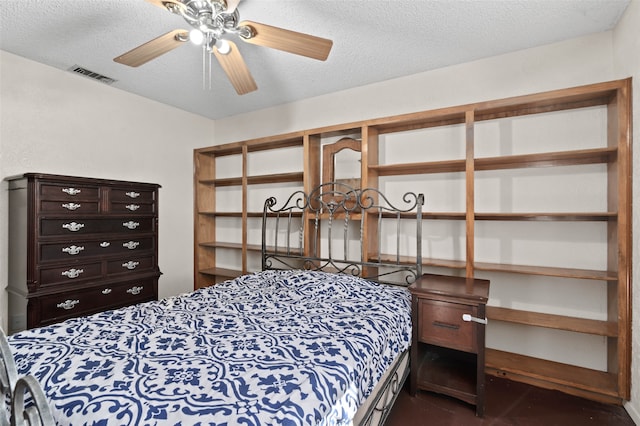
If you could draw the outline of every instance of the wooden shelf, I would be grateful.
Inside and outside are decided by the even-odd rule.
[[[617,220],[617,212],[512,212],[508,213],[496,212],[476,212],[474,215],[475,220],[490,221],[570,221],[574,222],[581,221],[610,221]],[[423,219],[440,220],[466,220],[466,213],[462,212],[436,212],[422,211]],[[404,213],[399,216],[404,219],[416,219],[416,213]],[[395,218],[396,214],[382,213],[382,218]]]
[[[595,280],[610,281],[617,281],[618,275],[612,271],[605,271],[582,269],[522,265],[492,263],[476,262],[474,268],[480,271],[490,271],[534,275],[549,276],[567,278]]]
[[[222,212],[218,211],[219,212],[207,212],[201,211],[197,214],[202,215],[216,217],[228,217],[243,218],[243,212],[237,211]],[[247,212],[246,215],[247,217],[260,218],[262,217],[262,212]],[[299,212],[296,216],[300,216]],[[294,218],[297,214],[293,214]]]
[[[618,337],[617,323],[608,321],[603,321],[586,319],[553,314],[549,314],[518,310],[493,306],[487,306],[487,317],[492,320],[522,324],[539,327],[555,329],[575,332],[610,337]]]
[[[509,169],[516,168],[560,166],[589,164],[608,163],[615,160],[617,152],[615,147],[597,149],[555,152],[550,152],[533,154],[478,158],[474,158],[474,167],[476,171]],[[466,168],[466,159],[440,161],[377,165],[368,166],[370,170],[376,171],[379,176],[387,176],[421,174],[442,173],[465,172]]]
[[[209,147],[197,149],[196,153],[203,155],[208,155],[212,157],[216,157],[232,155],[241,155],[245,149],[249,152],[299,146],[303,145],[304,132],[294,132],[289,134],[274,136],[264,137],[251,140],[220,145],[216,145]]]
[[[425,258],[423,256],[422,263],[423,266],[432,267],[440,267],[454,269],[466,269],[466,261],[456,260],[445,259]]]
[[[201,211],[197,213],[200,215],[216,217],[236,217],[241,218],[242,216],[242,212],[223,212],[217,211],[219,212],[205,211]]]
[[[207,179],[202,179],[197,182],[201,184],[223,187],[234,186],[238,186],[242,185],[242,177],[231,177],[229,178]]]
[[[530,95],[517,96],[496,101],[484,102],[475,104],[474,117],[475,121],[491,120],[501,118],[544,113],[609,104],[615,97],[617,92],[620,88],[619,81],[608,82],[552,91]]]
[[[242,250],[242,243],[238,243],[224,242],[216,241],[218,242],[208,242],[199,244],[201,247],[212,248],[233,249],[238,250]],[[261,244],[246,244],[246,251],[254,251],[261,252],[262,248]],[[267,250],[273,251],[273,247],[267,247]]]
[[[382,165],[372,165],[368,168],[377,172],[379,176],[387,176],[421,174],[439,173],[460,172],[465,172],[466,160],[462,159],[460,160],[456,160],[432,162],[409,163]]]
[[[576,366],[508,352],[487,348],[485,370],[489,374],[509,378],[545,388],[559,390],[574,395],[606,403],[621,404],[622,400],[618,394],[616,374]]]
[[[198,245],[202,247],[213,248],[237,249],[242,249],[242,245],[241,243],[237,243],[225,242],[218,241],[216,242],[207,242],[201,243]]]
[[[423,211],[422,214],[423,219],[440,220],[465,220],[466,216],[464,212],[428,212]],[[403,219],[416,220],[416,213],[414,212],[412,213],[401,213],[400,216]],[[395,219],[397,215],[390,213],[382,213],[381,217]],[[372,212],[370,215],[377,216],[377,214]]]
[[[399,115],[382,119],[372,120],[368,122],[369,127],[374,129],[380,134],[403,132],[426,128],[465,124],[465,116],[468,106],[461,106],[459,107],[451,107],[415,113]]]
[[[476,171],[495,170],[529,167],[541,167],[560,166],[589,164],[608,163],[616,159],[617,147],[595,149],[554,152],[549,152],[533,154],[478,158],[474,159],[474,167]]]
[[[574,222],[581,221],[609,221],[618,219],[616,212],[525,212],[521,213],[474,213],[475,220],[498,221],[570,221]]]
[[[227,278],[234,278],[238,277],[242,275],[242,271],[230,269],[222,268],[206,268],[208,269],[199,270],[198,273],[207,275],[216,276]]]
[[[289,182],[303,182],[303,172],[292,172],[290,173],[285,173],[261,175],[249,176],[247,178],[247,184],[253,185],[258,184],[286,183]],[[220,187],[237,186],[241,186],[243,183],[243,177],[233,177],[229,178],[208,179],[199,180],[199,183],[213,185]]]

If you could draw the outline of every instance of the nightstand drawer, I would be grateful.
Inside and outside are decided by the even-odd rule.
[[[462,318],[464,314],[476,315],[473,306],[454,303],[420,299],[419,302],[419,318],[420,318],[418,335],[420,342],[438,345],[468,352],[477,352],[476,325],[472,322],[464,321]]]

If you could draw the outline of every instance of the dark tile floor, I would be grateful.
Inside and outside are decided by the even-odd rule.
[[[634,426],[634,423],[623,407],[595,402],[569,395],[556,391],[548,390],[501,378],[488,376],[486,384],[486,397],[485,414],[483,418],[475,417],[475,407],[452,398],[428,392],[419,392],[415,397],[411,397],[406,386],[399,396],[389,416],[385,426],[410,426],[414,425],[445,426],[472,426],[476,425],[511,426],[572,426],[576,425],[613,426]]]

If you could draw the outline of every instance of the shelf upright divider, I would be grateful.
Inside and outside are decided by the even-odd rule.
[[[474,274],[475,220],[475,208],[474,185],[475,176],[474,163],[474,110],[467,110],[465,116],[466,161],[465,173],[466,185],[466,268],[465,270],[467,278],[473,278]]]
[[[608,253],[608,269],[617,271],[618,281],[608,285],[608,319],[618,324],[618,338],[608,338],[608,371],[616,374],[619,392],[627,400],[630,396],[630,377],[628,373],[631,363],[631,328],[627,325],[631,323],[631,280],[632,242],[631,238],[632,230],[631,222],[632,218],[631,167],[632,156],[631,149],[631,80],[627,79],[618,88],[608,107],[608,145],[617,147],[617,161],[608,165],[608,204],[608,211],[617,211],[617,221],[609,223],[608,235],[610,239]]]
[[[243,144],[242,149],[242,223],[241,227],[242,231],[241,239],[242,243],[242,250],[241,254],[242,264],[242,274],[246,274],[248,270],[247,249],[247,237],[248,207],[248,148],[247,144]]]
[[[321,167],[320,159],[322,158],[321,147],[321,136],[318,134],[305,133],[303,143],[303,154],[304,170],[303,189],[306,194],[309,194],[311,190],[320,184]],[[314,240],[317,236],[312,233],[313,227],[313,222],[314,218],[310,216],[308,211],[302,212],[305,216],[301,219],[305,225],[305,229],[303,245],[304,256],[310,256]]]
[[[369,167],[372,165],[379,165],[379,149],[378,130],[374,127],[363,125],[361,131],[361,184],[361,188],[379,188],[379,175],[377,170]],[[363,229],[368,230],[363,236],[364,256],[367,258],[362,261],[369,261],[373,256],[379,257],[381,249],[378,245],[380,238],[378,234],[378,219],[365,214],[362,218],[362,223]],[[371,271],[365,271],[367,274]]]

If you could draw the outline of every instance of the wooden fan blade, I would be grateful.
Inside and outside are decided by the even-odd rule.
[[[330,40],[306,34],[267,25],[250,21],[244,21],[239,24],[239,27],[247,26],[252,30],[253,36],[249,38],[242,37],[243,41],[257,45],[264,46],[323,61],[326,60],[332,47],[333,42]]]
[[[225,0],[226,4],[226,8],[225,13],[233,13],[237,7],[241,0]]]
[[[175,0],[145,0],[148,2],[165,10],[173,11],[170,9],[173,8],[185,9],[185,5]]]
[[[236,45],[232,42],[228,41],[230,51],[226,54],[221,54],[217,47],[214,47],[213,52],[226,74],[237,93],[241,95],[257,90],[257,86]]]
[[[174,30],[133,49],[115,58],[113,61],[133,67],[137,67],[155,58],[176,48],[189,39],[187,30]]]

